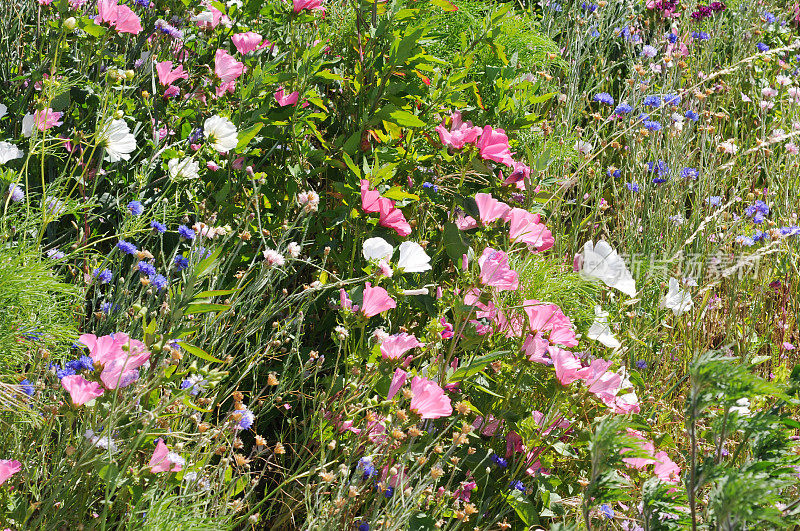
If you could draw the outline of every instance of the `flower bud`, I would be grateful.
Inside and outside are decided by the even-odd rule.
[[[65,19],[63,23],[63,27],[68,31],[72,31],[76,28],[77,22],[75,18],[74,17],[70,17],[66,19]]]

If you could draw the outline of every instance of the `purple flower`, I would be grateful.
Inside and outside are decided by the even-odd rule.
[[[102,270],[96,268],[93,273],[94,278],[96,278],[100,284],[106,284],[111,282],[113,278],[113,274],[110,270],[106,269]]]
[[[638,184],[630,182],[626,183],[626,187],[631,191],[637,193],[640,191]]]
[[[189,263],[188,259],[182,255],[176,255],[174,259],[174,263],[178,271],[182,271],[188,267]]]
[[[156,270],[154,266],[150,264],[145,261],[140,261],[137,266],[138,269],[141,274],[149,276],[153,276],[156,275]]]
[[[117,245],[117,246],[123,253],[133,255],[138,251],[137,247],[133,244],[124,240],[120,240]]]
[[[659,108],[662,104],[661,99],[658,95],[650,95],[645,97],[643,101],[643,105],[655,108]]]
[[[629,113],[632,111],[632,107],[628,104],[623,102],[618,105],[617,106],[614,111],[614,114],[621,115]]]
[[[168,286],[168,279],[160,274],[154,274],[150,279],[151,283],[157,290],[161,291]]]
[[[163,224],[155,220],[153,220],[150,225],[154,232],[161,234],[165,233],[167,229],[167,227]]]
[[[768,51],[771,49],[770,48],[767,44],[763,43],[758,43],[756,46],[759,51],[763,53]]]
[[[236,414],[240,414],[241,416],[240,420],[239,420],[235,429],[250,429],[252,426],[255,419],[254,414],[247,409],[243,410],[235,410],[234,413]]]
[[[614,99],[609,93],[603,92],[595,95],[593,98],[594,101],[611,106],[614,105]]]
[[[8,188],[8,193],[10,196],[12,202],[19,202],[23,200],[25,196],[24,192],[21,186],[11,183]]]
[[[144,207],[140,201],[130,201],[127,206],[128,210],[130,211],[132,215],[137,216],[141,215],[144,211]]]
[[[195,237],[195,231],[185,225],[181,225],[178,229],[178,233],[181,238],[188,240],[193,240]]]

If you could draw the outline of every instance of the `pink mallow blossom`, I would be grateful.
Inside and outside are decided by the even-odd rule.
[[[396,302],[390,297],[385,289],[380,287],[374,287],[367,281],[363,291],[363,299],[361,311],[366,317],[371,317],[385,311],[396,307]]]
[[[164,61],[156,63],[156,69],[159,81],[162,85],[166,86],[170,85],[175,81],[179,79],[188,79],[188,73],[183,70],[183,65],[179,65],[177,68],[173,69],[173,61]]]
[[[158,439],[156,447],[149,463],[151,473],[168,472],[176,472],[180,471],[185,463],[184,459],[177,454],[170,452],[168,448],[162,439]]]
[[[248,31],[246,32],[233,35],[231,39],[238,52],[242,54],[246,54],[252,52],[269,45],[269,41],[264,41],[262,36],[257,33]]]
[[[103,367],[100,378],[106,389],[115,389],[119,387],[126,387],[138,379],[138,368],[148,362],[150,354],[142,342],[130,339],[125,333],[117,333],[97,338],[94,334],[84,334],[79,337],[79,342],[89,347],[91,357],[95,364],[99,364]]]
[[[0,459],[0,486],[12,476],[17,473],[21,470],[22,466],[20,462],[16,460],[12,460]]]
[[[128,6],[122,5],[118,5],[118,0],[99,0],[98,5],[98,21],[106,23],[115,28],[117,32],[122,33],[138,34],[143,30],[139,17]]]
[[[446,129],[444,122],[435,128],[439,135],[442,144],[454,149],[462,149],[466,144],[475,143],[482,132],[480,127],[473,127],[471,120],[465,123],[461,120],[461,113],[455,110],[451,115],[451,125],[450,130]]]
[[[523,209],[515,208],[509,212],[509,235],[512,242],[521,242],[526,243],[530,251],[543,251],[551,248],[554,244],[554,238],[547,226],[541,223],[539,214],[533,214]]]
[[[383,359],[397,359],[404,355],[407,351],[417,347],[421,347],[425,345],[418,341],[414,335],[405,333],[399,333],[388,337],[381,343],[380,348]]]
[[[562,385],[568,385],[576,380],[580,379],[580,374],[581,364],[577,357],[571,352],[562,349],[558,347],[550,347],[549,352],[553,362],[557,378]]]
[[[408,377],[408,373],[400,368],[396,369],[391,382],[390,385],[387,397],[388,400],[391,400],[405,383]]]
[[[508,262],[508,258],[507,253],[486,247],[478,261],[480,269],[480,279],[483,284],[494,287],[500,290],[513,291],[519,289],[519,280],[518,273],[509,267]]]
[[[446,396],[444,390],[434,382],[424,377],[416,376],[412,379],[411,386],[411,390],[414,395],[409,406],[410,410],[419,415],[423,419],[434,419],[448,416],[452,414],[452,408],[450,398]]]
[[[61,379],[61,383],[64,389],[68,391],[74,405],[80,406],[102,395],[104,392],[99,383],[87,381],[82,375],[70,375]]]
[[[299,96],[299,92],[295,91],[288,94],[285,94],[284,88],[281,85],[275,93],[274,96],[279,106],[283,107],[296,104],[298,100]]]
[[[322,0],[293,0],[293,12],[298,13],[303,10],[316,11],[321,11],[324,15],[325,9],[322,5]]]
[[[483,193],[479,193],[475,195],[475,200],[478,207],[480,220],[485,226],[499,219],[506,221],[511,208],[508,204],[497,200],[489,194]]]
[[[490,126],[486,125],[477,143],[481,157],[485,160],[491,160],[512,167],[514,163],[510,149],[508,138],[503,129],[494,129]]]

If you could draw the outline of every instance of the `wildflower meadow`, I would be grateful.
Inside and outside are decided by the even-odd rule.
[[[778,0],[0,0],[0,530],[684,530],[800,529],[800,48],[800,2]]]

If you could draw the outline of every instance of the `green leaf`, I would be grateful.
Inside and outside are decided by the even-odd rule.
[[[208,353],[198,347],[188,343],[181,341],[179,344],[182,349],[189,353],[202,359],[210,362],[219,363],[224,363],[224,360],[219,359]]]
[[[361,177],[361,172],[355,164],[352,159],[347,153],[343,153],[343,159],[348,168],[360,179]]]
[[[447,12],[453,12],[458,11],[459,7],[455,5],[447,0],[430,0],[432,5],[439,7]]]
[[[109,484],[119,475],[119,468],[115,464],[111,463],[104,466],[99,470],[98,474],[105,482]]]
[[[239,289],[230,289],[228,290],[214,290],[204,291],[199,293],[195,295],[194,299],[200,299],[213,297],[218,296],[224,296],[229,295],[235,293]]]
[[[195,273],[197,278],[201,278],[206,275],[210,274],[214,270],[213,266],[215,265],[223,251],[223,247],[220,246],[208,257],[199,262],[195,268]]]
[[[382,196],[396,201],[400,201],[408,199],[415,200],[419,200],[419,196],[405,191],[399,186],[395,186],[382,194]]]
[[[427,125],[424,121],[420,120],[417,116],[409,112],[401,110],[396,110],[389,115],[393,120],[394,122],[403,127],[424,127]]]
[[[524,524],[528,526],[538,525],[539,523],[537,506],[532,502],[521,492],[515,489],[505,496],[507,502],[515,511]]]
[[[89,17],[81,17],[78,24],[78,28],[84,31],[93,37],[98,38],[104,35],[107,30],[103,27],[95,23],[93,19]]]
[[[188,397],[184,396],[182,400],[184,404],[186,406],[199,412],[207,413],[211,413],[214,411],[210,410],[207,410],[199,407],[191,402]]]
[[[453,382],[462,380],[480,372],[490,363],[507,355],[509,351],[497,351],[481,356],[475,358],[466,366],[461,366],[452,374],[448,380],[448,382]]]
[[[219,312],[227,310],[231,307],[227,304],[209,303],[200,303],[195,302],[188,304],[184,314],[193,314],[215,312]]]
[[[444,228],[444,238],[445,250],[447,254],[455,263],[460,265],[463,255],[467,253],[469,248],[461,232],[455,224],[451,222],[446,222]]]
[[[264,124],[259,122],[246,129],[240,130],[238,136],[238,143],[235,149],[238,151],[247,146],[250,142],[257,134],[261,129]]]

